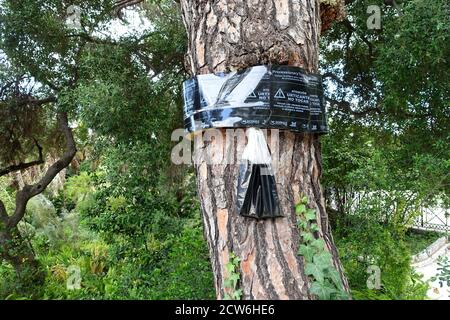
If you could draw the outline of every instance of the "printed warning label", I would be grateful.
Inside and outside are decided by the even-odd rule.
[[[195,77],[184,82],[183,89],[185,128],[191,132],[205,128],[220,127],[250,127],[275,128],[301,132],[311,132],[324,133],[328,132],[325,109],[321,76],[307,73],[301,68],[286,66],[256,66],[238,72],[201,75]]]
[[[284,99],[285,97],[284,93],[281,88],[279,88],[274,96],[275,99]]]

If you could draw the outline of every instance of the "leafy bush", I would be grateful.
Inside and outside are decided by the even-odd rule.
[[[12,211],[15,205],[14,196],[14,192],[12,188],[10,186],[10,181],[11,180],[6,177],[0,177],[0,198],[4,203],[5,207],[8,212]]]
[[[391,226],[376,221],[353,217],[352,222],[348,223],[344,231],[337,226],[336,242],[344,268],[347,274],[353,297],[357,299],[387,299],[392,300],[425,299],[428,285],[421,281],[419,276],[415,273],[411,266],[411,253],[404,240],[402,234],[398,234]],[[372,266],[380,269],[380,288],[369,289],[367,283],[368,279],[371,274],[369,267]]]
[[[185,220],[186,226],[179,236],[170,235],[166,241],[162,243],[152,237],[149,240],[146,251],[142,250],[137,257],[126,257],[114,263],[114,268],[110,269],[105,279],[105,293],[107,299],[213,299],[215,295],[212,272],[208,257],[208,251],[199,225]]]
[[[422,231],[418,232],[411,230],[406,233],[405,238],[406,244],[410,250],[413,255],[417,254],[424,250],[435,241],[440,238],[442,234],[436,232],[426,231]]]

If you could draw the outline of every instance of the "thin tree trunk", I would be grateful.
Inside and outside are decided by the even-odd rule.
[[[15,227],[8,230],[0,231],[0,257],[12,265],[16,273],[20,280],[20,284],[25,286],[22,291],[26,291],[32,287],[41,285],[45,279],[45,273],[41,268],[39,263],[36,259],[34,253],[20,234],[19,230]]]
[[[31,247],[22,238],[18,229],[18,225],[25,215],[28,201],[35,196],[43,192],[56,176],[70,164],[74,157],[77,150],[72,130],[69,126],[68,116],[65,112],[58,113],[58,122],[66,140],[66,149],[63,155],[48,168],[43,176],[34,184],[30,185],[26,184],[16,194],[16,205],[13,213],[9,216],[4,204],[0,198],[0,263],[3,258],[13,266],[23,285],[27,285],[31,283],[36,285],[41,284],[44,279],[44,275],[34,254]]]
[[[319,180],[321,173],[321,155],[319,137],[311,134],[297,134],[282,132],[279,139],[279,162],[275,173],[281,209],[286,217],[273,220],[258,221],[239,216],[236,211],[236,195],[239,164],[219,165],[206,165],[206,159],[213,148],[206,148],[197,145],[196,154],[197,160],[196,165],[198,192],[201,202],[205,233],[208,243],[215,280],[217,299],[223,299],[226,293],[224,282],[229,275],[225,268],[232,252],[241,259],[239,270],[241,276],[240,287],[243,291],[243,299],[313,299],[308,290],[310,282],[304,271],[304,260],[296,254],[301,240],[296,223],[295,204],[299,202],[301,193],[308,196],[311,207],[316,209],[319,228],[318,236],[325,241],[328,251],[332,253],[334,265],[341,274],[346,291],[348,287],[332,237],[325,208],[325,204]],[[268,64],[287,64],[301,67],[311,72],[318,72],[318,42],[321,29],[319,0],[234,0],[223,1],[201,0],[181,0],[182,10],[189,41],[186,64],[192,74],[202,74],[214,72],[236,70],[255,65]],[[226,151],[224,142],[219,148],[238,159],[243,150],[237,144]]]

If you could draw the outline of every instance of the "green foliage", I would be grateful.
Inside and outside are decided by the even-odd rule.
[[[413,271],[410,265],[411,250],[415,253],[429,241],[420,244],[421,238],[408,236],[407,232],[421,212],[422,207],[438,205],[445,208],[448,204],[448,186],[447,177],[448,168],[447,155],[440,142],[429,144],[430,138],[422,145],[417,144],[420,138],[408,133],[397,133],[392,135],[381,127],[375,128],[367,125],[334,121],[332,125],[333,134],[324,138],[324,177],[323,182],[326,190],[327,204],[340,257],[346,271],[354,299],[422,299],[426,297],[427,286]],[[381,269],[381,290],[368,289],[366,282],[369,276],[367,267],[375,265]]]
[[[438,271],[437,275],[431,278],[430,280],[433,281],[439,280],[440,285],[442,288],[445,283],[449,288],[450,286],[450,261],[448,257],[446,256],[440,256],[438,260],[438,266],[437,271]]]
[[[428,287],[414,271],[411,266],[411,253],[404,240],[404,228],[399,229],[390,224],[383,224],[375,217],[367,217],[362,210],[358,215],[347,218],[343,221],[339,221],[335,233],[336,244],[339,250],[341,261],[347,273],[349,284],[352,290],[352,296],[356,299],[366,299],[413,300],[425,298]],[[369,275],[368,271],[370,266],[377,266],[381,271],[380,275],[381,289],[367,289],[367,282]]]
[[[412,255],[415,255],[421,252],[442,236],[439,232],[424,232],[426,231],[414,232],[413,230],[409,230],[405,235],[404,239]]]
[[[448,2],[444,0],[425,1],[421,0],[413,0],[405,2],[402,8],[404,14],[399,18],[387,20],[384,25],[383,32],[380,36],[386,38],[379,47],[379,52],[375,64],[378,78],[383,84],[383,90],[386,97],[384,103],[388,109],[397,113],[407,108],[409,112],[420,114],[430,113],[433,124],[433,131],[436,138],[448,135],[448,119],[449,115],[448,102],[450,98],[447,84],[445,80],[448,76],[448,58],[450,54],[450,49],[448,45],[450,22],[448,18]],[[407,125],[417,126],[422,120],[411,120]],[[423,123],[414,130],[418,134],[423,133]]]
[[[206,244],[203,237],[203,233],[198,221],[193,224],[188,222],[180,236],[173,238],[167,258],[162,262],[161,275],[154,280],[153,294],[152,299],[215,299],[215,292],[211,267],[209,261],[209,255]]]
[[[305,264],[305,274],[311,278],[312,282],[310,288],[310,292],[320,300],[341,299],[349,299],[348,295],[345,291],[343,285],[342,280],[339,273],[333,264],[332,259],[332,255],[325,248],[325,242],[321,239],[315,237],[314,232],[317,232],[316,213],[314,209],[307,208],[308,201],[308,197],[302,197],[301,202],[295,206],[295,210],[298,218],[298,222],[302,243],[299,247],[298,254],[304,258]]]
[[[65,245],[57,250],[53,250],[41,253],[40,260],[47,268],[47,275],[45,284],[43,290],[43,299],[101,299],[104,297],[103,278],[108,268],[108,247],[100,240],[95,238],[95,235],[90,234],[89,236],[74,243]],[[79,268],[80,272],[80,288],[72,288],[67,285],[71,283],[72,278],[77,276],[73,269]]]
[[[31,216],[31,223],[36,227],[41,228],[45,228],[45,227],[55,223],[57,219],[56,210],[52,202],[51,202],[45,195],[41,194],[32,198],[29,202],[27,208],[28,212]]]
[[[355,300],[422,300],[426,299],[426,295],[428,290],[428,284],[423,282],[422,276],[412,271],[408,278],[407,284],[405,288],[405,293],[400,296],[395,296],[395,292],[380,290],[367,289],[367,288],[359,290],[353,290],[352,295]]]
[[[192,224],[186,221],[187,225],[179,236],[170,235],[163,243],[150,234],[145,248],[138,255],[132,256],[128,255],[119,261],[116,255],[111,256],[111,263],[115,266],[108,271],[104,279],[105,287],[105,298],[110,299],[203,299],[207,298],[211,299],[215,296],[211,269],[208,260],[208,252],[202,237],[202,233],[197,223]]]
[[[16,298],[14,292],[16,292],[18,288],[17,288],[16,284],[20,283],[14,270],[11,265],[4,262],[0,263],[0,279],[3,279],[0,282],[0,299],[7,300]]]
[[[96,291],[89,294],[86,298],[95,294],[107,299],[197,299],[214,297],[214,290],[207,249],[202,234],[199,218],[198,203],[191,198],[195,195],[189,191],[177,202],[174,191],[168,187],[167,180],[161,180],[163,171],[158,175],[154,172],[143,177],[141,172],[148,169],[158,158],[149,158],[147,149],[131,149],[133,156],[121,149],[116,152],[112,149],[103,160],[99,170],[88,175],[84,174],[70,178],[64,192],[66,196],[72,195],[77,201],[74,211],[80,211],[83,224],[101,235],[108,247],[105,272],[98,280],[100,284],[94,284]],[[193,189],[192,176],[188,176],[183,184],[177,186],[182,190]],[[84,207],[79,205],[86,202],[84,190],[91,191],[90,200]],[[133,159],[124,165],[121,159]]]
[[[69,178],[64,185],[64,190],[62,194],[64,197],[65,205],[76,204],[75,210],[78,212],[82,212],[86,209],[84,208],[89,206],[93,200],[92,194],[95,190],[93,183],[93,179],[91,175],[86,171],[82,171],[79,175],[76,175]]]
[[[10,186],[10,182],[8,178],[4,177],[0,177],[0,198],[3,202],[8,213],[11,213],[13,210],[15,205],[14,200],[14,195],[15,197],[14,191]]]
[[[39,298],[46,299],[213,299],[215,295],[212,273],[206,244],[203,237],[198,211],[194,211],[196,218],[177,219],[172,223],[180,226],[178,233],[172,232],[163,237],[159,233],[148,232],[142,242],[130,242],[131,236],[118,236],[116,241],[108,243],[101,239],[98,234],[87,229],[84,218],[79,219],[77,209],[60,217],[57,224],[62,227],[63,233],[56,237],[46,229],[50,223],[36,227],[36,235],[30,235],[30,240],[41,264],[45,268],[46,280],[42,286],[35,288],[19,280],[11,267],[5,264],[0,266],[0,298],[17,299]],[[84,181],[86,174],[81,177],[73,176],[62,193],[66,196],[73,195],[75,200],[83,203],[85,199],[72,190],[83,190],[76,181]],[[118,213],[124,205],[125,197],[107,198],[106,203]],[[67,286],[75,274],[73,267],[80,269],[80,288],[71,289]],[[22,287],[26,285],[30,286],[30,294],[24,295]],[[75,208],[79,208],[79,203],[75,202]],[[45,211],[45,207],[36,209]],[[46,201],[37,203],[45,205]],[[161,225],[162,233],[165,227]],[[61,212],[67,209],[62,207]],[[29,234],[23,231],[22,235]]]
[[[242,289],[238,288],[238,283],[240,279],[239,267],[240,263],[240,259],[232,251],[229,256],[229,260],[225,267],[228,274],[224,281],[224,285],[226,293],[224,299],[227,300],[240,300],[242,295]]]
[[[347,200],[360,191],[384,191],[388,193],[399,190],[408,200],[408,204],[429,205],[438,200],[449,206],[448,185],[449,155],[448,151],[449,101],[447,83],[448,32],[449,23],[445,0],[410,0],[402,2],[402,16],[398,15],[396,8],[384,6],[383,1],[357,0],[347,5],[347,19],[340,23],[335,23],[330,31],[322,39],[322,64],[325,72],[335,75],[341,82],[329,76],[327,95],[330,102],[330,134],[324,138],[324,183],[327,189],[329,202],[336,202],[339,213],[348,212],[352,202]],[[367,6],[377,4],[382,8],[382,30],[368,30],[366,24],[368,16],[366,12]],[[352,113],[341,105],[350,107]]]
[[[38,81],[46,85],[50,83],[59,88],[69,84],[76,68],[73,62],[77,60],[82,37],[70,36],[75,32],[66,26],[64,17],[66,13],[68,5],[60,1],[53,0],[37,1],[3,1],[1,11],[0,37],[2,47],[15,64],[29,70]],[[74,2],[81,7],[84,14],[82,23],[84,28],[82,33],[86,35],[103,22],[109,20],[112,7],[112,1],[106,0],[94,0],[89,2],[81,1]]]

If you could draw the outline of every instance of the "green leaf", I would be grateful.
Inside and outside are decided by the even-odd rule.
[[[310,246],[314,248],[319,252],[323,251],[325,247],[325,243],[324,240],[319,238],[320,239],[314,239],[310,244]]]
[[[236,273],[233,273],[228,279],[234,283],[235,283],[240,279],[240,275]]]
[[[233,287],[233,283],[232,283],[231,279],[228,278],[224,280],[224,287],[227,288],[231,288]]]
[[[296,212],[297,214],[301,214],[305,212],[306,210],[306,206],[303,204],[299,204],[297,205],[296,206]]]
[[[335,293],[333,299],[336,300],[349,300],[350,297],[349,296],[346,292],[342,291],[337,291],[339,292]]]
[[[314,209],[307,209],[305,213],[305,217],[308,221],[312,221],[316,220],[316,213]]]
[[[318,225],[316,223],[312,223],[314,224],[311,224],[310,228],[312,232],[318,232],[319,230]]]
[[[311,285],[310,292],[315,295],[321,300],[329,300],[331,299],[331,295],[337,292],[337,290],[330,286],[329,282],[324,282],[316,281]]]
[[[315,253],[315,250],[309,246],[304,245],[300,245],[298,252],[298,254],[304,257],[307,262],[311,262],[313,261],[313,257]]]
[[[307,222],[301,219],[300,218],[297,222],[297,227],[300,229],[306,229],[307,227]]]
[[[228,262],[225,266],[225,267],[229,274],[230,272],[230,274],[234,273],[235,269],[235,266],[230,262]]]
[[[316,281],[323,282],[324,280],[324,276],[323,269],[318,265],[314,263],[308,263],[305,268],[305,271],[306,275],[309,275],[313,277]]]
[[[308,243],[313,241],[314,239],[314,237],[312,233],[308,232],[301,232],[301,236],[304,241]]]
[[[328,251],[324,251],[320,253],[316,255],[315,255],[313,260],[315,264],[319,266],[324,270],[332,266],[331,260],[332,256]]]
[[[235,290],[233,293],[233,296],[234,300],[240,300],[242,295],[243,291],[242,289],[237,289],[239,290]]]
[[[327,275],[332,281],[335,285],[336,287],[342,290],[343,284],[342,285],[342,280],[338,271],[334,268],[331,268],[327,270]]]

